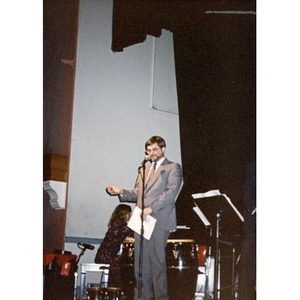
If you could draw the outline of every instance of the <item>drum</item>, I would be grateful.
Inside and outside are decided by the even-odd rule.
[[[181,269],[186,268],[192,268],[190,267],[196,268],[198,265],[198,252],[197,254],[198,249],[196,244],[195,244],[194,240],[190,239],[169,239],[167,243],[166,251],[166,255],[167,263],[168,268],[177,268]]]
[[[121,273],[122,289],[124,293],[126,299],[133,299],[135,283],[134,272],[134,238],[126,238],[123,243],[122,246],[122,253],[120,259]]]
[[[194,240],[190,239],[169,239],[167,244],[166,251],[167,266],[168,268],[167,272],[168,280],[168,292],[170,300],[187,299],[194,299],[196,287],[198,271],[198,248]]]
[[[207,247],[203,245],[197,245],[198,262],[198,266],[205,266],[206,260],[206,255]]]
[[[87,295],[89,300],[104,300],[106,288],[100,287],[88,287],[86,291]]]
[[[193,239],[168,239],[166,249],[167,274],[168,280],[168,292],[170,300],[187,299],[189,300],[194,298],[196,289],[199,262],[198,261],[199,256],[198,251],[201,251]],[[133,270],[134,262],[134,238],[124,240],[122,247],[121,264],[121,269],[124,278],[128,281],[124,290],[127,299],[133,299],[134,279],[134,274]]]
[[[106,292],[105,299],[114,300],[122,300],[124,299],[124,295],[123,290],[122,292],[120,288],[112,287],[108,287]]]
[[[90,287],[88,288],[87,289],[87,295],[89,300],[124,300],[124,295],[123,291],[120,290],[122,289],[115,287],[110,287],[106,288],[100,287]]]
[[[121,264],[121,265],[126,266],[133,266],[134,262],[134,238],[126,238],[123,243],[122,245]]]
[[[193,239],[168,239],[166,250],[166,254],[167,266],[170,268],[182,268],[200,265],[204,265],[205,261],[206,250],[206,246],[199,246],[195,243]],[[124,241],[122,246],[121,263],[122,266],[134,266],[134,238],[126,238]]]

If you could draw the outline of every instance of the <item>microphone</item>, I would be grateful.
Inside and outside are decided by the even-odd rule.
[[[92,245],[84,243],[78,243],[77,245],[82,247],[86,249],[93,250],[94,250],[95,247]]]
[[[139,169],[145,165],[148,161],[151,161],[151,157],[148,155],[146,156],[145,157],[143,161],[142,161],[139,167]]]

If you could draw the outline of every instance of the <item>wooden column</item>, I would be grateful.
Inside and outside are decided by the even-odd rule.
[[[54,182],[59,184],[44,190],[43,228],[44,238],[44,253],[51,253],[55,249],[63,249],[65,232],[67,201],[67,189],[69,169],[69,161],[71,146],[71,138],[73,107],[75,79],[78,26],[79,6],[79,0],[68,0],[64,1],[56,0],[44,0],[44,102],[43,111],[44,121],[43,147],[44,159],[44,182],[49,181]],[[65,193],[65,202],[63,206],[50,202],[53,195],[56,193]],[[63,200],[61,194],[59,200]],[[62,187],[62,191],[57,191]]]

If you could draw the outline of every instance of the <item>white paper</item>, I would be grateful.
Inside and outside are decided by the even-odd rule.
[[[200,207],[197,206],[193,207],[193,209],[197,214],[204,224],[206,226],[210,226],[211,224],[207,219],[203,213],[199,208]]]
[[[128,223],[128,227],[132,229],[134,231],[139,234],[141,234],[141,214],[142,210],[138,207],[136,206],[134,209],[130,219]],[[144,237],[148,240],[150,240],[150,238],[154,229],[156,223],[156,219],[149,215],[148,214],[146,218],[143,222],[144,232]]]
[[[238,216],[242,222],[244,222],[244,218],[236,208],[231,201],[229,197],[225,194],[221,194],[219,190],[210,190],[209,192],[203,193],[192,194],[192,197],[195,199],[211,197],[218,196],[223,196],[227,201],[232,208]],[[203,222],[206,226],[207,222],[210,224],[209,222],[201,211],[196,203],[194,202],[196,206],[196,209],[195,207],[193,208]]]
[[[179,225],[178,224],[177,229],[181,229],[188,230],[191,228],[189,227],[188,227],[185,225]]]
[[[233,204],[230,199],[226,194],[222,194],[227,200],[228,202],[239,217],[240,218],[242,222],[244,222],[244,218],[236,208]]]
[[[205,193],[192,194],[192,196],[194,199],[203,198],[216,196],[220,196],[222,194],[218,191],[220,190],[213,190],[209,191]]]

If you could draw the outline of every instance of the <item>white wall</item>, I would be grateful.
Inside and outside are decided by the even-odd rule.
[[[167,143],[166,156],[173,161],[181,162],[179,126],[172,33],[164,30],[160,38],[148,37],[144,43],[132,46],[119,53],[112,53],[111,48],[112,24],[112,0],[80,0],[79,31],[72,136],[67,214],[66,237],[74,237],[103,238],[107,229],[107,225],[111,212],[119,203],[117,198],[108,196],[105,191],[105,187],[109,184],[118,185],[125,188],[132,188],[136,178],[138,166],[144,157],[144,143],[151,135],[160,135],[164,137]],[[95,256],[88,249],[81,261],[89,261]],[[80,253],[79,249],[67,243],[65,249],[73,249],[75,254]]]

